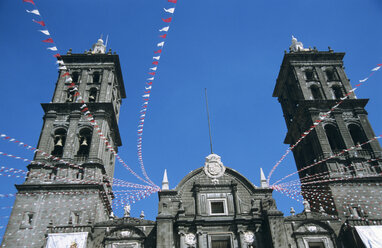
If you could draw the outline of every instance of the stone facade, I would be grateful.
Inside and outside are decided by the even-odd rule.
[[[159,201],[156,221],[133,218],[127,212],[123,218],[114,218],[111,207],[112,191],[109,183],[114,173],[114,156],[80,111],[81,103],[76,102],[76,96],[71,93],[69,84],[63,76],[66,71],[60,71],[52,102],[42,105],[45,112],[38,148],[48,154],[36,154],[35,163],[28,165],[29,175],[23,185],[16,185],[18,193],[1,247],[58,247],[50,245],[58,240],[70,242],[70,247],[104,248],[188,248],[319,248],[362,247],[362,243],[354,230],[355,226],[382,224],[379,212],[372,210],[382,202],[380,195],[382,179],[378,175],[381,171],[381,147],[377,141],[360,145],[375,136],[364,109],[368,99],[357,99],[353,93],[293,150],[300,177],[303,182],[302,191],[306,199],[303,212],[286,217],[278,210],[270,188],[261,170],[261,187],[257,187],[237,171],[224,165],[219,156],[213,153],[207,156],[204,166],[192,171],[173,189],[168,189],[168,180],[165,172],[162,190],[158,193]],[[323,52],[304,48],[301,42],[294,38],[290,53],[285,54],[273,95],[280,100],[288,130],[285,143],[293,145],[303,132],[328,111],[351,87],[343,68],[342,59],[345,53]],[[115,151],[122,145],[118,127],[119,110],[122,98],[126,98],[118,55],[106,52],[101,39],[93,47],[93,51],[77,54],[68,53],[62,57],[79,91],[102,131]],[[325,182],[306,180],[309,176],[318,173]],[[334,158],[329,157],[345,148],[355,148]],[[306,169],[304,167],[325,159],[320,165]],[[313,193],[312,187],[326,193]],[[374,197],[373,202],[368,201],[367,197]],[[53,157],[63,157],[59,161]],[[352,199],[347,198],[351,193]]]

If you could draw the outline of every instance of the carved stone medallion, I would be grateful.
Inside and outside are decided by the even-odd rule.
[[[254,242],[254,233],[250,231],[246,231],[245,233],[244,231],[244,240],[246,243],[251,244]]]
[[[191,233],[187,233],[186,235],[185,233],[185,244],[189,246],[190,247],[194,247],[196,244],[196,238],[195,234]]]
[[[213,178],[217,178],[221,177],[224,173],[225,171],[225,167],[221,161],[221,157],[216,154],[211,154],[206,157],[205,167],[204,165],[204,171],[208,177]]]

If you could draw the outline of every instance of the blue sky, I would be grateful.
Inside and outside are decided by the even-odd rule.
[[[377,0],[300,1],[252,0],[233,1],[221,0],[178,0],[174,17],[160,62],[146,118],[143,145],[143,153],[146,170],[153,181],[159,185],[166,167],[172,189],[189,172],[204,165],[204,159],[209,153],[209,144],[204,95],[204,88],[208,89],[214,148],[214,152],[220,155],[224,164],[242,173],[255,184],[259,186],[259,168],[263,167],[266,176],[288,147],[283,142],[286,132],[286,127],[278,100],[271,96],[284,53],[289,47],[292,35],[296,36],[306,47],[315,46],[320,50],[327,50],[329,45],[334,51],[347,53],[344,60],[347,74],[354,86],[358,80],[367,76],[371,68],[382,61],[382,34],[380,30],[382,22],[382,3]],[[120,119],[120,128],[123,144],[119,154],[135,171],[139,172],[136,154],[136,132],[142,95],[147,74],[156,45],[160,41],[158,29],[164,27],[161,17],[167,17],[163,10],[173,5],[164,0],[88,0],[35,0],[37,5],[61,54],[72,48],[75,54],[89,49],[101,35],[109,35],[108,47],[119,54],[127,93],[127,97],[122,104]],[[0,24],[1,40],[0,73],[2,80],[0,95],[0,109],[2,113],[0,131],[32,145],[37,145],[42,125],[43,112],[40,103],[50,102],[58,75],[54,59],[41,41],[44,37],[37,31],[40,27],[30,20],[35,17],[25,12],[26,5],[20,0],[5,0],[0,2]],[[370,121],[376,134],[381,134],[381,88],[382,73],[378,72],[356,93],[359,98],[371,98],[367,108]],[[157,194],[132,206],[132,216],[138,216],[141,210],[145,210],[147,218],[154,219],[157,213]],[[290,154],[274,173],[273,181],[295,171],[294,157]],[[274,193],[278,207],[288,215],[291,206],[301,211],[301,204],[282,195]],[[33,154],[7,142],[0,141],[0,151],[32,159]],[[20,179],[1,177],[0,182],[2,194],[15,192],[14,184],[23,183]],[[140,183],[118,162],[116,174],[120,179]],[[25,168],[27,164],[19,161],[0,157],[0,166]],[[0,216],[9,216],[10,210],[1,210],[1,206],[12,206],[13,199],[0,198],[0,204]],[[7,224],[6,218],[0,218],[0,226]],[[118,209],[117,214],[121,216],[122,210]]]

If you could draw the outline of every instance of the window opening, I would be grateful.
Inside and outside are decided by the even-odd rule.
[[[100,72],[94,72],[93,75],[93,83],[99,83],[100,81]]]
[[[311,69],[308,69],[306,70],[305,71],[306,80],[308,81],[314,81],[315,79],[314,75],[314,71]]]
[[[54,156],[61,157],[63,156],[63,149],[65,145],[66,139],[66,130],[62,129],[59,129],[55,131],[54,138],[54,148],[52,152],[50,153]]]
[[[351,137],[353,141],[354,145],[359,145],[367,141],[367,140],[363,132],[359,126],[354,124],[350,124],[348,127]],[[370,144],[368,143],[359,148],[359,149],[372,150]]]
[[[73,81],[73,83],[77,84],[79,80],[79,72],[73,72],[71,77]]]
[[[96,102],[97,96],[97,89],[95,88],[91,88],[89,92],[89,102]]]
[[[88,157],[90,149],[91,137],[92,133],[91,130],[87,129],[83,129],[80,131],[79,138],[79,149],[77,153],[78,156],[84,157]]]
[[[309,242],[308,244],[309,248],[325,248],[325,246],[323,242]]]
[[[343,97],[343,93],[341,87],[338,85],[334,85],[332,88],[334,95],[336,99],[339,99]]]
[[[341,150],[345,149],[345,146],[340,134],[337,129],[337,128],[332,125],[325,125],[325,131],[332,151],[333,152],[335,153],[340,151]]]
[[[313,85],[309,88],[311,89],[312,96],[314,100],[322,100],[323,98],[320,90],[318,86],[317,85]]]
[[[211,247],[214,248],[231,248],[231,241],[229,236],[211,236]]]

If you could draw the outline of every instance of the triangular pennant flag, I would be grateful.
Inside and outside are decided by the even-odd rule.
[[[48,30],[38,30],[44,34],[49,36],[50,34]]]
[[[60,66],[59,69],[62,70],[67,70],[67,67],[65,66]]]
[[[381,66],[380,66],[373,68],[372,71],[378,71],[379,70]]]
[[[41,25],[41,26],[45,26],[45,25],[44,21],[37,21],[33,19],[32,20],[32,21]]]
[[[62,77],[69,76],[70,76],[69,72],[67,72],[63,74]]]
[[[155,72],[149,72],[150,75],[155,75]]]
[[[54,55],[53,56],[53,57],[60,58],[62,56],[58,53]]]
[[[157,61],[153,61],[152,64],[157,65],[160,63]]]
[[[177,3],[177,0],[168,0],[168,2],[175,3]]]
[[[172,13],[173,14],[175,10],[175,8],[171,8],[167,9],[164,8],[164,11],[168,13]]]
[[[46,49],[53,51],[57,51],[57,47],[53,46],[55,47],[49,47]]]
[[[164,35],[161,35],[158,37],[165,38],[167,37],[167,34],[162,34]]]
[[[154,52],[155,53],[161,53],[163,51],[161,49]]]
[[[152,78],[148,78],[147,80],[154,80],[154,77],[150,77]]]
[[[40,14],[38,10],[36,9],[34,10],[30,10],[32,11],[26,10],[26,12],[31,13],[37,15],[41,16],[40,15]]]
[[[34,0],[23,0],[23,2],[24,2],[30,3],[34,5],[36,4],[32,1]]]
[[[369,79],[367,78],[363,79],[358,81],[361,82],[361,83],[367,81]]]
[[[169,29],[169,26],[165,27],[164,27],[158,31],[162,32],[165,31],[166,33]]]
[[[157,67],[154,67],[152,68],[149,69],[155,71],[157,70]]]
[[[150,94],[144,94],[146,95],[142,95],[142,97],[150,97]]]
[[[149,85],[152,85],[152,82],[148,82],[145,84]]]
[[[50,43],[54,43],[54,42],[52,38],[48,38],[48,39],[41,41],[43,42]]]
[[[157,44],[158,47],[163,47],[164,46],[164,42],[163,41]]]
[[[162,18],[163,21],[167,23],[170,23],[172,19],[170,16],[169,18],[165,18],[167,19]]]
[[[152,58],[158,60],[160,59],[160,56],[157,56],[155,57]]]
[[[145,87],[146,90],[148,90],[152,88],[152,86],[148,86],[150,87]]]

